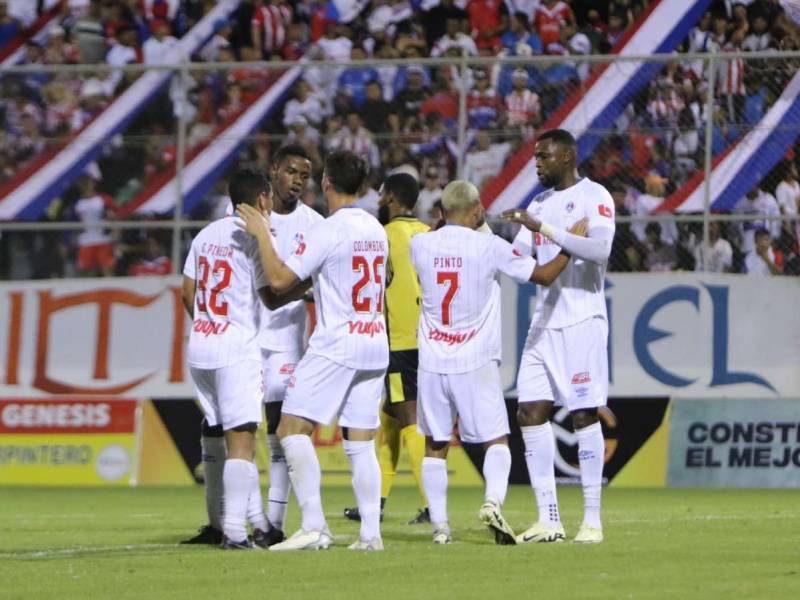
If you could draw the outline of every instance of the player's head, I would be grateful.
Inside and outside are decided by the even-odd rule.
[[[484,219],[483,207],[480,201],[480,193],[476,186],[469,181],[457,180],[450,183],[444,188],[441,201],[447,222],[466,226],[474,229],[483,225]]]
[[[270,167],[270,178],[274,188],[275,199],[285,208],[292,208],[303,194],[306,189],[311,176],[312,166],[311,158],[306,150],[300,145],[293,144],[280,147],[273,155]]]
[[[548,130],[539,136],[536,143],[535,154],[537,174],[541,183],[546,187],[554,187],[561,181],[573,173],[576,167],[577,147],[575,139],[568,131],[561,129]]]
[[[247,168],[238,171],[234,174],[229,183],[229,194],[234,211],[239,204],[246,204],[257,208],[266,212],[270,212],[272,208],[272,188],[266,177],[260,172],[254,169]]]
[[[349,196],[356,196],[367,176],[367,168],[364,161],[352,152],[340,150],[332,152],[326,159],[322,182],[322,188],[327,200],[331,194]]]
[[[387,177],[383,184],[378,205],[378,220],[385,225],[395,216],[412,212],[416,204],[419,192],[419,184],[413,176],[407,173],[397,173]]]

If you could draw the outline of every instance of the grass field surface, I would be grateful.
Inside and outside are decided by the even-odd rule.
[[[454,542],[451,546],[433,546],[428,525],[405,525],[418,506],[416,490],[399,487],[392,492],[383,526],[385,553],[354,553],[345,548],[356,537],[358,525],[343,519],[340,509],[354,503],[350,488],[330,487],[323,489],[323,503],[337,545],[328,551],[278,554],[263,551],[224,552],[214,548],[176,545],[204,522],[202,488],[190,488],[88,489],[0,489],[0,598],[27,600],[35,598],[184,598],[196,600],[200,598],[378,598],[708,598],[747,599],[800,598],[800,490],[604,490],[605,543],[596,546],[558,545],[495,546],[491,535],[476,519],[482,496],[479,488],[451,489],[449,506]],[[521,532],[536,513],[530,488],[517,485],[510,490],[504,515]],[[559,488],[562,514],[569,538],[575,535],[581,516],[580,488]],[[298,510],[290,505],[288,534],[298,526]]]

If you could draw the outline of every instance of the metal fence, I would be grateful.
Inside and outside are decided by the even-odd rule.
[[[800,273],[797,245],[798,186],[795,145],[800,131],[798,69],[800,52],[624,56],[473,58],[287,63],[183,63],[179,65],[109,67],[94,65],[16,67],[2,71],[0,82],[6,126],[0,145],[0,185],[7,196],[77,144],[100,148],[90,169],[69,174],[57,182],[61,192],[27,220],[0,221],[1,277],[14,279],[79,275],[80,246],[109,234],[115,259],[94,273],[124,275],[166,268],[179,273],[191,237],[201,225],[225,213],[227,176],[242,164],[267,169],[271,153],[288,140],[306,146],[314,160],[314,176],[318,182],[325,152],[334,147],[354,148],[371,163],[370,191],[365,189],[364,206],[374,208],[377,188],[387,172],[402,166],[415,168],[425,191],[418,212],[423,219],[433,219],[431,208],[439,189],[453,178],[468,178],[481,188],[487,201],[508,192],[505,186],[543,128],[562,121],[581,142],[580,172],[607,186],[617,205],[617,235],[608,268],[626,271],[706,270],[740,272],[767,269],[768,261],[787,275]],[[171,71],[171,82],[151,98],[116,134],[94,140],[81,129],[115,106],[125,108],[123,95],[147,69]],[[287,93],[245,133],[231,134],[255,103],[288,76]],[[97,196],[110,198],[107,210],[77,211],[78,199]],[[490,222],[500,236],[513,237],[514,228],[491,217],[501,203],[489,206]],[[302,199],[324,213],[325,206],[315,181]],[[203,152],[223,145],[234,157],[219,164]],[[620,90],[607,86],[603,74],[615,74]],[[203,176],[206,182],[185,193],[179,192]],[[605,94],[603,110],[591,103]],[[526,189],[514,202],[524,202]]]

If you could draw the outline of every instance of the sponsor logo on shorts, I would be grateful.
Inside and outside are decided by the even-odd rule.
[[[584,384],[591,382],[590,372],[580,372],[573,375],[571,382],[573,385],[577,385]]]
[[[471,339],[476,335],[476,330],[472,330],[468,332],[464,332],[460,333],[456,332],[444,332],[434,328],[429,331],[428,339],[445,343],[451,346],[459,344],[462,344]]]
[[[287,374],[291,375],[294,371],[296,364],[294,363],[287,363],[283,365],[282,365],[279,370],[279,374],[287,375]]]
[[[350,334],[367,335],[371,337],[385,332],[385,326],[383,322],[377,321],[348,321],[348,333]]]
[[[204,334],[206,338],[211,335],[222,335],[226,331],[230,324],[231,323],[223,323],[219,322],[215,323],[204,319],[196,319],[193,326],[194,332]]]
[[[574,390],[576,394],[579,398],[583,398],[587,396],[589,389],[588,387],[579,387]]]

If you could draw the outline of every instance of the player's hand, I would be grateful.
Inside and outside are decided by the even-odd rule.
[[[589,220],[585,217],[573,224],[568,230],[569,233],[575,235],[582,237],[587,237],[588,231],[588,226]]]
[[[506,210],[502,213],[501,218],[520,224],[533,232],[539,232],[541,227],[541,221],[533,217],[527,210],[521,209]]]
[[[268,235],[270,231],[270,222],[268,217],[256,208],[245,204],[241,203],[236,206],[236,214],[243,222],[237,222],[237,226],[246,231],[255,237]]]

